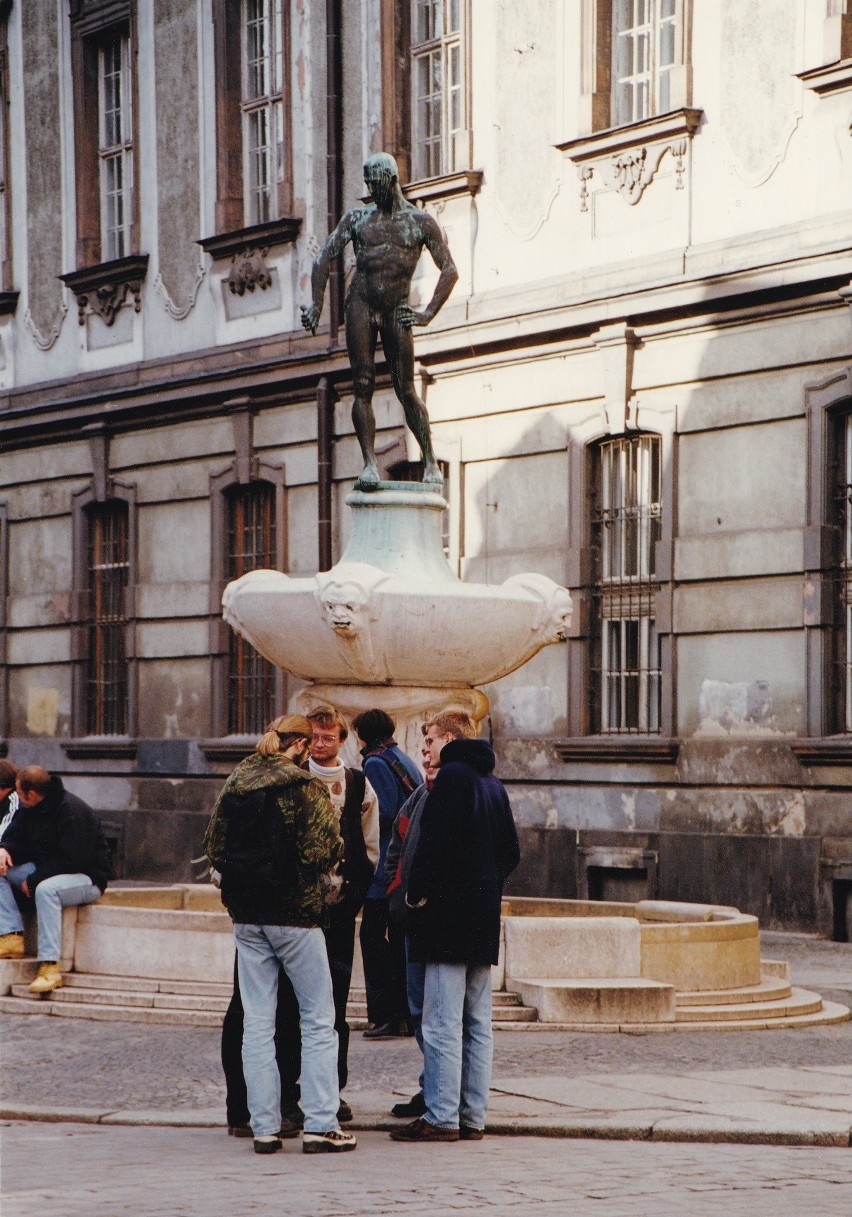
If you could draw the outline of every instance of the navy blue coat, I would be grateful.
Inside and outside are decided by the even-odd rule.
[[[425,898],[423,907],[408,910],[408,933],[411,958],[418,963],[439,962],[484,966],[498,963],[502,885],[521,859],[518,838],[506,791],[493,772],[495,760],[491,745],[482,740],[453,740],[442,749],[440,771],[423,808],[419,841],[412,861],[407,894],[409,906]]]

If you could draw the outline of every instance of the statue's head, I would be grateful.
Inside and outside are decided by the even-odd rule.
[[[376,606],[373,598],[377,587],[388,579],[386,573],[375,567],[358,563],[342,563],[329,572],[322,572],[317,575],[317,599],[326,622],[339,637],[352,638],[361,633],[375,614]]]
[[[369,193],[378,206],[386,205],[391,201],[399,180],[399,175],[396,161],[390,154],[381,152],[370,156],[364,165],[364,178]]]

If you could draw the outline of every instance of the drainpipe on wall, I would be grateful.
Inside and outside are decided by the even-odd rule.
[[[327,136],[327,229],[330,233],[336,226],[342,213],[343,173],[342,156],[343,100],[342,28],[341,0],[326,0]],[[332,567],[332,472],[335,390],[329,376],[321,376],[317,386],[317,463],[318,515],[318,570],[325,571]],[[328,288],[330,325],[329,344],[332,349],[336,348],[343,315],[343,276],[342,257],[337,257],[331,263]]]
[[[334,404],[337,397],[329,376],[321,376],[317,388],[317,451],[318,525],[318,569],[324,572],[332,567],[332,460],[334,429]]]

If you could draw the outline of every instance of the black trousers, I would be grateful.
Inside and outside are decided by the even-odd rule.
[[[406,961],[404,928],[389,918],[389,902],[386,897],[365,900],[362,914],[360,941],[365,977],[368,1022],[378,1025],[396,1021],[408,1022]]]

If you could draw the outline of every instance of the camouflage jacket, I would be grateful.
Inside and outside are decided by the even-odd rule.
[[[343,846],[336,815],[324,785],[283,756],[262,757],[255,752],[239,764],[229,777],[218,798],[204,838],[204,850],[214,868],[220,871],[225,857],[226,822],[219,809],[224,794],[244,794],[263,789],[273,789],[278,792],[277,801],[287,834],[294,841],[298,862],[298,876],[291,893],[278,908],[261,907],[249,897],[231,902],[228,911],[234,921],[239,923],[289,925],[307,927],[326,925],[326,917],[321,878],[342,858]]]

